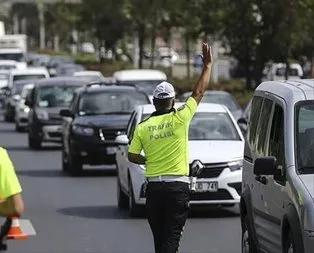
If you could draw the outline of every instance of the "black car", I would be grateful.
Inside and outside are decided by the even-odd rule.
[[[82,170],[84,164],[93,165],[111,165],[115,164],[115,155],[118,145],[114,142],[117,136],[125,133],[129,119],[134,109],[137,105],[150,104],[149,97],[143,92],[131,86],[113,85],[109,85],[105,83],[99,84],[90,84],[76,91],[72,102],[69,109],[61,110],[60,115],[64,117],[64,121],[62,129],[63,142],[62,155],[62,165],[63,171],[67,171],[72,175],[78,175]]]
[[[57,77],[55,78],[45,79],[37,82],[27,98],[26,97],[25,105],[29,106],[30,109],[28,117],[28,141],[30,149],[40,149],[43,142],[57,143],[61,143],[61,132],[62,118],[59,114],[59,111],[68,107],[72,99],[75,90],[85,85],[87,81],[73,77]]]

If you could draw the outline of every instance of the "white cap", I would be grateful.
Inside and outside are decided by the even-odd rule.
[[[153,93],[153,97],[158,99],[162,99],[173,98],[175,97],[175,92],[174,88],[170,83],[163,81],[163,82],[157,85]]]

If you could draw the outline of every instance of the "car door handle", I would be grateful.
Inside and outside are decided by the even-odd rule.
[[[267,181],[268,182],[266,177],[264,176],[256,176],[255,179],[256,180],[261,183],[265,185],[267,185]]]

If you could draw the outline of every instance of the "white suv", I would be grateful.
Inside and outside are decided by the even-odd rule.
[[[244,143],[244,138],[235,120],[229,110],[224,105],[215,104],[201,103],[191,123],[189,133],[190,157],[190,165],[195,161],[199,161],[204,165],[204,169],[198,178],[195,192],[191,194],[191,204],[198,204],[219,205],[232,206],[240,202],[242,170]],[[127,130],[127,135],[121,135],[117,137],[116,142],[120,144],[116,156],[118,176],[117,184],[118,194],[118,204],[119,208],[129,208],[131,216],[136,216],[140,214],[145,203],[145,167],[131,163],[127,158],[129,140],[131,140],[135,127],[142,121],[151,115],[155,110],[154,105],[144,105],[137,108],[133,113],[130,119]],[[176,107],[181,105],[184,103],[177,103]]]
[[[261,83],[254,93],[244,153],[242,193],[240,206],[242,226],[242,253],[249,253],[265,252],[270,253],[312,253],[314,249],[314,124],[314,80],[291,80],[287,81],[274,81]]]

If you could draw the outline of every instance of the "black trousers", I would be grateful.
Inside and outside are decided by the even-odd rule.
[[[185,224],[188,216],[189,208],[190,193],[189,184],[182,182],[149,182],[147,186],[146,195],[146,205],[148,221],[152,231],[154,240],[155,249],[155,253],[174,253],[178,252],[179,244],[183,230]]]

